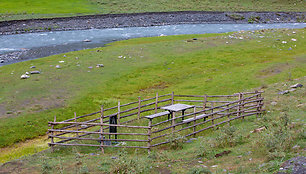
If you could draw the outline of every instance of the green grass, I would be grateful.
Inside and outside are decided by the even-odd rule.
[[[267,112],[258,119],[254,116],[248,117],[243,120],[236,120],[230,123],[235,129],[225,126],[213,131],[206,131],[198,135],[196,140],[191,143],[185,143],[182,148],[176,149],[171,149],[168,144],[154,149],[150,154],[141,150],[105,148],[105,154],[101,154],[101,152],[98,148],[86,147],[57,147],[53,153],[49,150],[30,156],[24,157],[19,160],[11,161],[0,167],[0,172],[15,173],[13,172],[26,173],[114,173],[120,172],[125,173],[159,173],[163,172],[170,173],[193,173],[201,171],[224,174],[229,173],[239,174],[240,173],[276,173],[283,162],[293,157],[306,155],[304,149],[306,144],[303,126],[305,123],[306,101],[304,96],[306,91],[304,87],[285,95],[277,95],[278,90],[288,90],[289,86],[297,83],[306,84],[306,78],[304,78],[281,82],[265,86],[265,108]],[[230,154],[215,158],[214,156],[219,153],[230,150]],[[253,130],[265,126],[268,128],[258,133],[250,133]],[[223,141],[224,137],[228,137],[230,131],[234,134],[228,141]],[[276,105],[271,105],[272,102],[276,102]],[[278,134],[280,129],[282,129],[282,133]]]
[[[75,1],[71,0],[55,0],[51,1],[45,0],[2,0],[0,4],[0,20],[28,19],[31,18],[60,17],[93,14],[128,13],[151,12],[180,11],[305,11],[305,2],[301,0],[275,0],[271,1],[257,0],[230,0],[226,1],[218,0],[214,1],[204,0],[199,1],[173,0],[160,0],[156,1],[138,0],[102,0],[79,0]]]
[[[106,107],[115,106],[119,99],[122,103],[136,100],[138,96],[152,97],[156,91],[162,94],[173,92],[183,94],[229,94],[285,80],[305,76],[305,42],[304,35],[305,29],[298,30],[266,30],[252,33],[252,32],[220,34],[188,35],[132,39],[113,43],[106,47],[75,52],[38,59],[0,67],[0,81],[1,87],[0,96],[0,147],[4,147],[9,145],[45,134],[47,128],[47,121],[53,120],[55,114],[60,121],[71,117],[75,111],[79,115],[90,113],[98,110],[102,104]],[[32,75],[28,80],[21,80],[20,76],[30,69],[33,64],[43,73],[36,75]],[[95,68],[95,64],[103,63],[105,68]],[[229,36],[242,37],[245,39],[230,39]],[[57,64],[62,65],[61,69],[54,68]],[[190,40],[195,37],[199,39],[194,41]],[[117,57],[125,55],[126,59]],[[282,44],[281,41],[287,41],[287,44]],[[296,42],[290,40],[295,37]],[[257,36],[266,36],[261,39]],[[293,50],[287,50],[290,46]],[[59,63],[62,59],[65,63]],[[88,69],[91,65],[94,69]]]

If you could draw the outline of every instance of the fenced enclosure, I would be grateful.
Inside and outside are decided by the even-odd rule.
[[[170,142],[169,137],[178,134],[185,137],[194,136],[204,131],[232,121],[254,115],[258,116],[263,110],[262,108],[263,104],[262,91],[238,93],[231,95],[176,95],[172,92],[171,94],[159,95],[157,93],[155,97],[142,100],[139,96],[137,101],[125,104],[118,103],[118,105],[110,108],[101,107],[99,111],[81,116],[77,116],[74,112],[74,117],[70,119],[58,122],[54,116],[54,121],[48,122],[51,129],[48,130],[51,141],[48,145],[52,147],[56,145],[65,146],[84,146],[99,147],[104,152],[104,147],[133,148],[143,148],[149,151],[154,147],[166,144]]]

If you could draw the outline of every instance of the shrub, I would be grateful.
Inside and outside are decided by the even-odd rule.
[[[257,23],[261,21],[258,20],[262,19],[258,16],[252,16],[248,19],[248,23],[252,23],[257,22]]]
[[[129,157],[127,152],[125,151],[121,151],[119,155],[119,158],[115,159],[111,166],[110,171],[110,173],[120,173],[124,174],[141,173],[149,173],[150,168],[147,164],[151,164],[145,160],[136,158]]]
[[[267,118],[263,119],[262,124],[266,126],[267,130],[261,133],[259,138],[258,140],[254,142],[254,146],[258,147],[262,147],[261,152],[265,153],[266,156],[268,161],[276,159],[282,159],[286,158],[286,153],[293,149],[291,148],[294,144],[295,140],[302,137],[302,132],[304,132],[299,129],[301,125],[295,124],[292,123],[289,118],[287,114],[283,114],[283,115],[276,117],[275,116],[272,120],[271,118]]]
[[[202,139],[200,143],[200,145],[198,149],[197,147],[197,152],[196,152],[198,157],[204,157],[208,159],[210,159],[214,158],[214,157],[216,153],[216,151],[210,139]]]
[[[186,139],[185,137],[178,134],[171,134],[167,137],[167,141],[171,142],[170,143],[171,150],[172,149],[182,149],[183,147],[184,142],[185,144]]]
[[[225,15],[235,20],[242,20],[246,18],[242,15],[234,13],[235,14],[227,14]]]
[[[239,130],[233,126],[225,126],[219,129],[221,130],[218,131],[218,135],[215,140],[214,143],[216,147],[232,147],[238,144],[242,144],[243,142],[243,135],[242,137],[241,132],[237,131]]]
[[[80,169],[80,174],[89,174],[90,173],[88,168],[87,165],[83,165]]]
[[[44,157],[41,159],[41,173],[46,174],[51,172],[53,166],[51,165],[50,164]]]

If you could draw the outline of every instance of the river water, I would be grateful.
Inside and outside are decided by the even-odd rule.
[[[27,60],[44,57],[51,55],[84,49],[99,47],[103,46],[108,43],[115,41],[141,37],[145,37],[169,35],[191,34],[220,33],[244,30],[253,30],[275,28],[302,28],[306,27],[306,23],[279,23],[275,24],[191,24],[169,25],[164,26],[142,27],[119,28],[99,29],[65,31],[57,31],[38,33],[32,33],[12,35],[4,35],[0,36],[0,55],[18,51],[23,51],[20,57],[23,60],[15,60],[8,62],[0,63],[0,66],[3,65],[17,62]],[[90,40],[90,42],[84,42],[84,40]]]

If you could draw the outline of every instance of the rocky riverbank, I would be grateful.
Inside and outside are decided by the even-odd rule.
[[[15,34],[37,32],[53,31],[74,30],[111,28],[126,27],[141,27],[165,25],[185,24],[196,23],[272,23],[305,22],[305,12],[214,12],[192,11],[186,12],[167,12],[147,13],[125,14],[118,14],[96,15],[73,17],[61,18],[39,19],[8,21],[0,22],[0,35]]]

